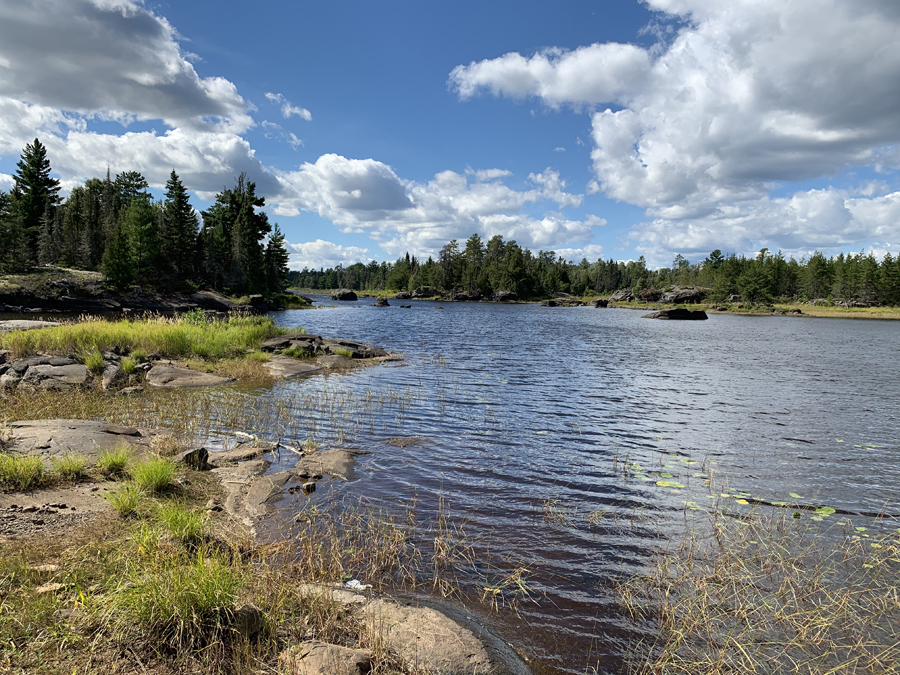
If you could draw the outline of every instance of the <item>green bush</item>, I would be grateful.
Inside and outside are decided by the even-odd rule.
[[[0,483],[6,487],[21,490],[26,490],[34,487],[38,487],[44,483],[44,468],[42,460],[38,457],[6,454],[0,454]]]
[[[173,480],[175,473],[175,466],[167,460],[159,458],[154,458],[134,464],[129,471],[131,477],[139,487],[149,493],[154,494],[165,488]]]

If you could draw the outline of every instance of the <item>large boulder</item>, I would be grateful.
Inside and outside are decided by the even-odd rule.
[[[597,299],[590,303],[593,307],[598,308],[604,308],[608,307],[608,301],[604,299]]]
[[[358,296],[355,292],[349,289],[339,289],[332,292],[330,296],[332,300],[341,301],[354,301],[358,300]]]
[[[328,352],[349,357],[354,359],[367,358],[374,358],[387,356],[388,352],[383,349],[348,340],[332,339],[325,339],[323,342]]]
[[[698,310],[694,311],[682,308],[674,308],[672,309],[662,310],[645,315],[641,318],[661,319],[668,320],[705,320],[709,318],[704,310]]]
[[[443,614],[431,608],[397,604],[388,600],[379,599],[367,604],[364,610],[367,625],[375,626],[384,640],[410,670],[422,671],[438,675],[470,675],[474,673],[487,675],[495,671],[485,647],[472,631],[456,623]]]
[[[642,290],[638,295],[642,301],[651,302],[658,302],[663,295],[662,291],[655,288],[648,288]]]
[[[615,291],[611,296],[609,300],[615,302],[629,302],[634,301],[635,297],[631,289],[626,288]]]
[[[431,287],[426,286],[415,289],[411,294],[411,298],[416,299],[427,297],[433,297],[439,295],[436,290]]]
[[[228,312],[236,309],[237,305],[223,295],[210,291],[199,291],[191,294],[190,299],[196,305],[205,310],[212,310],[218,312]]]
[[[388,307],[390,306],[388,301],[387,298],[383,297],[379,297],[374,304],[375,307]]]
[[[406,300],[411,299],[412,295],[408,292],[405,291],[397,293],[394,297],[395,299],[402,300]]]
[[[706,290],[694,287],[675,287],[670,291],[663,294],[661,298],[662,302],[675,304],[694,303],[700,303],[706,296]]]

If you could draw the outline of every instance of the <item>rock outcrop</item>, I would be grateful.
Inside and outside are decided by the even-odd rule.
[[[332,292],[330,296],[332,300],[339,301],[357,301],[358,297],[356,293],[349,289],[339,289]]]
[[[387,299],[383,297],[379,297],[374,304],[375,307],[389,307],[390,305]]]
[[[695,287],[674,287],[671,291],[664,293],[660,299],[661,302],[674,304],[695,303],[702,302],[706,296],[706,292],[704,289]]]
[[[215,386],[234,383],[233,379],[218,376],[189,369],[163,365],[151,367],[146,376],[146,382],[151,386],[170,388],[185,388]]]
[[[634,301],[635,297],[631,289],[621,289],[616,291],[610,296],[609,300],[613,302],[629,302]]]
[[[495,291],[491,297],[491,300],[495,302],[512,302],[518,300],[518,296],[513,292],[505,290],[498,290],[500,291]]]
[[[709,318],[704,310],[698,310],[694,311],[682,308],[674,308],[672,309],[662,310],[645,315],[641,318],[661,319],[668,320],[705,320]]]
[[[348,340],[332,339],[326,339],[316,335],[297,333],[280,336],[264,341],[261,346],[262,351],[277,354],[285,354],[289,356],[310,358],[327,355],[339,355],[354,359],[388,357],[388,352],[383,349]]]

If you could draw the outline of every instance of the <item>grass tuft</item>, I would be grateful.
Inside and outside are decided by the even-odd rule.
[[[169,502],[161,505],[158,510],[157,517],[166,528],[172,537],[184,544],[195,543],[203,538],[206,528],[206,519],[205,515],[176,502]]]
[[[101,473],[109,477],[115,477],[123,475],[133,452],[126,444],[125,446],[118,446],[102,452],[98,461],[98,466]]]
[[[138,508],[143,500],[145,494],[135,483],[122,483],[115,491],[109,492],[103,495],[117,511],[122,518],[128,518],[137,514]]]
[[[53,459],[54,470],[62,479],[70,481],[76,481],[85,475],[86,463],[85,456],[69,454],[68,453],[61,457]]]
[[[135,372],[137,365],[137,361],[132,357],[126,357],[121,359],[120,365],[125,373],[129,375],[133,374]]]
[[[41,486],[45,480],[43,461],[38,457],[20,455],[0,454],[0,483],[5,487],[20,490],[26,490]]]
[[[138,462],[131,467],[129,474],[139,488],[149,493],[154,494],[159,492],[169,485],[175,475],[175,465],[165,459],[155,458]]]

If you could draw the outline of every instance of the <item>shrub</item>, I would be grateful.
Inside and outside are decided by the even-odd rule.
[[[64,479],[73,481],[83,476],[85,472],[86,461],[84,456],[78,455],[67,454],[62,457],[53,459],[54,468],[57,474]]]
[[[131,449],[127,446],[118,446],[109,450],[103,451],[100,456],[98,462],[98,466],[101,472],[107,476],[118,476],[124,473],[125,469],[132,454]]]
[[[44,468],[42,460],[38,457],[4,454],[0,454],[0,484],[20,490],[24,490],[40,486],[44,481]]]
[[[123,518],[127,518],[135,514],[142,500],[144,495],[141,489],[136,485],[132,483],[124,483],[116,490],[103,495]]]
[[[168,485],[174,477],[175,473],[175,466],[170,462],[164,459],[158,458],[143,461],[133,465],[129,473],[131,477],[140,488],[150,493],[156,493],[160,491]]]

